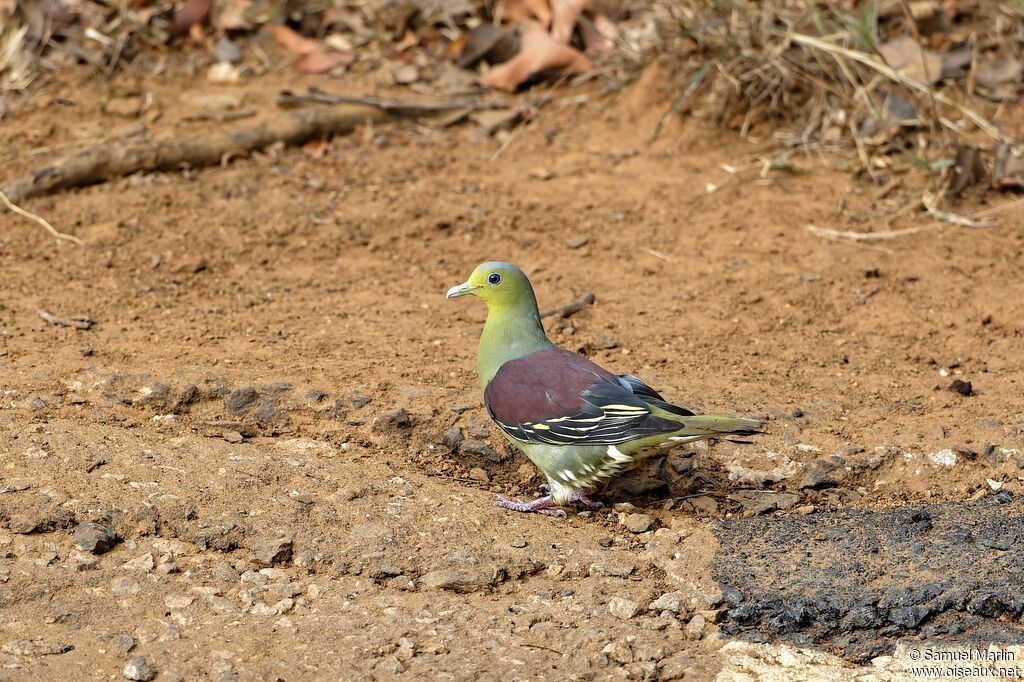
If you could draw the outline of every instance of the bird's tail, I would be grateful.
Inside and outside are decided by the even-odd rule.
[[[743,418],[724,415],[695,415],[682,418],[684,428],[672,435],[671,440],[685,442],[710,438],[718,438],[729,440],[731,436],[749,436],[761,433],[762,423],[759,419]]]

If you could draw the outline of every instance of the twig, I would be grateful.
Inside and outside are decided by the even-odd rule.
[[[658,120],[654,130],[648,139],[647,144],[653,143],[661,133],[664,124],[667,118],[678,110],[686,100],[701,84],[712,66],[712,62],[708,62],[703,65],[692,75],[684,89],[680,92],[667,109]]]
[[[524,642],[519,642],[520,646],[538,649],[545,650],[562,656],[566,655],[562,652],[557,650],[543,645],[535,644]]]
[[[937,205],[942,192],[930,193],[926,192],[922,198],[922,204],[930,215],[939,220],[966,227],[975,228],[981,228],[990,227],[996,225],[997,221],[987,220],[978,221],[971,218],[940,210]]]
[[[827,238],[840,239],[846,239],[854,241],[888,240],[912,234],[936,227],[934,224],[917,226],[910,228],[895,230],[872,232],[841,231],[830,228],[824,228],[809,224],[806,229],[816,235]]]
[[[44,309],[40,308],[36,312],[43,320],[50,324],[60,326],[68,326],[83,330],[87,330],[91,328],[94,323],[92,319],[84,315],[75,316],[68,318],[55,315]]]
[[[72,235],[60,232],[44,219],[13,204],[8,198],[4,192],[0,191],[0,199],[10,211],[29,219],[39,224],[47,230],[55,239],[70,241],[78,245],[83,245],[83,242],[78,238]]]
[[[433,102],[385,99],[371,96],[356,96],[334,95],[311,87],[306,94],[296,94],[286,90],[280,93],[276,101],[279,106],[286,107],[312,103],[323,104],[347,104],[369,106],[399,115],[421,115],[433,113],[442,113],[459,109],[471,109],[476,110],[502,108],[509,105],[502,102],[484,102],[476,100],[452,100],[444,102]]]
[[[641,251],[647,254],[666,262],[670,262],[672,261],[671,257],[664,253],[660,251],[655,250],[644,247],[636,247]]]
[[[561,306],[545,310],[540,313],[541,317],[557,316],[561,318],[567,318],[581,310],[595,301],[595,297],[593,293],[587,292],[568,304]]]

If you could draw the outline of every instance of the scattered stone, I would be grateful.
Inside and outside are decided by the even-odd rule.
[[[123,563],[123,568],[130,571],[135,571],[147,573],[151,572],[155,566],[155,562],[152,553],[147,553]]]
[[[464,440],[464,436],[462,430],[457,427],[451,427],[442,437],[442,442],[451,454],[458,451],[460,446]]]
[[[501,456],[489,445],[481,440],[468,440],[462,445],[461,450],[463,454],[479,456],[490,462],[498,463],[502,461]]]
[[[140,682],[148,682],[156,677],[156,670],[141,656],[133,656],[128,660],[123,669],[122,673],[125,678]]]
[[[79,350],[80,354],[84,357],[89,357],[93,355],[94,351],[91,346],[84,346]]]
[[[28,404],[29,409],[37,411],[45,408],[46,404],[40,397],[36,396],[32,396],[28,401],[27,406]]]
[[[117,543],[118,537],[110,527],[89,521],[80,523],[74,532],[73,539],[75,546],[84,551],[88,551],[97,554],[102,554],[113,548]]]
[[[798,485],[799,489],[805,489],[818,490],[838,486],[837,482],[832,478],[830,474],[837,469],[837,464],[827,459],[818,459],[809,463],[804,467],[800,481]]]
[[[256,420],[262,423],[267,424],[275,421],[278,417],[278,415],[274,401],[270,399],[265,399],[261,401],[259,406],[253,415]]]
[[[475,467],[470,470],[469,475],[470,478],[476,481],[484,483],[488,483],[490,481],[489,476],[484,469],[479,467]]]
[[[172,561],[168,561],[162,562],[157,566],[157,572],[163,575],[168,575],[180,572],[180,566],[176,563]]]
[[[589,566],[588,575],[593,576],[603,576],[623,578],[627,578],[635,572],[635,565],[628,564],[596,563]]]
[[[397,675],[402,673],[406,670],[404,664],[395,656],[389,656],[382,658],[377,667],[384,671],[393,675]]]
[[[684,605],[686,598],[684,594],[680,592],[669,592],[663,594],[649,605],[649,610],[657,612],[661,612],[666,610],[678,614],[685,610]]]
[[[701,495],[685,500],[681,507],[685,510],[690,510],[698,515],[711,516],[716,516],[719,510],[717,501],[713,497],[706,495]]]
[[[684,634],[688,639],[696,641],[702,639],[707,625],[706,619],[702,615],[698,614],[693,616],[688,624],[684,627]]]
[[[169,595],[164,598],[164,604],[171,609],[183,609],[188,607],[194,602],[194,598],[188,595]]]
[[[225,401],[225,408],[228,414],[235,416],[241,415],[248,410],[258,397],[257,391],[252,386],[247,386],[236,390],[229,394]]]
[[[954,379],[950,385],[950,389],[959,394],[966,397],[974,395],[971,382],[960,380],[962,379]]]
[[[416,647],[413,641],[406,637],[401,637],[398,641],[398,647],[394,655],[400,660],[404,661],[412,659],[415,655]]]
[[[371,579],[378,580],[382,580],[388,578],[392,578],[403,574],[402,569],[395,565],[390,563],[383,563],[367,570],[367,574]]]
[[[293,541],[289,538],[279,538],[272,540],[259,540],[252,543],[250,547],[250,551],[255,561],[260,564],[266,566],[272,566],[278,563],[286,563],[292,558],[293,552]]]
[[[113,637],[111,641],[111,647],[114,653],[120,656],[126,656],[136,645],[134,638],[127,634],[118,634]]]
[[[525,538],[515,538],[510,541],[510,546],[514,548],[524,548],[529,544]]]
[[[2,650],[5,653],[17,656],[34,656],[57,655],[65,653],[74,649],[74,645],[57,642],[52,642],[41,640],[25,640],[13,640],[3,645]]]
[[[800,499],[799,495],[792,493],[780,493],[772,491],[754,491],[744,490],[729,495],[728,499],[741,503],[747,515],[754,516],[777,510],[785,510],[794,507]]]
[[[490,585],[490,580],[485,580],[482,576],[470,574],[454,570],[439,570],[427,573],[421,576],[418,581],[420,585],[426,588],[439,589],[460,593],[468,593],[478,591]]]
[[[657,527],[659,523],[658,519],[650,515],[639,513],[627,514],[620,523],[629,531],[636,534],[647,532]]]
[[[955,466],[957,462],[957,456],[952,449],[947,448],[929,455],[929,459],[938,466],[947,467]]]
[[[614,616],[623,620],[628,620],[633,618],[639,614],[642,609],[639,603],[631,600],[620,597],[612,597],[607,604],[609,612]]]
[[[353,391],[350,395],[350,400],[354,408],[358,409],[363,407],[371,402],[371,398],[368,396],[358,391]]]
[[[607,644],[601,651],[612,660],[620,664],[627,664],[633,662],[633,653],[629,642],[621,638]]]
[[[398,430],[410,428],[412,424],[411,418],[404,409],[400,408],[399,409],[381,412],[373,419],[372,430],[376,433],[392,432]]]

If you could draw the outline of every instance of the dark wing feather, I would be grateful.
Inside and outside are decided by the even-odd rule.
[[[635,376],[629,375],[620,375],[618,379],[620,383],[646,402],[665,410],[681,416],[695,416],[695,413],[687,409],[667,402],[657,391]]]
[[[490,415],[507,434],[520,441],[558,445],[611,445],[656,435],[670,433],[684,428],[683,423],[652,415],[650,404],[617,377],[580,355],[555,348],[549,348],[507,363],[500,368],[485,390],[484,401]]]

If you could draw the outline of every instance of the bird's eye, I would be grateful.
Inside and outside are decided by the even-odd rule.
[[[501,281],[501,275],[497,273],[491,273],[487,279],[488,283],[492,285],[498,285]]]

